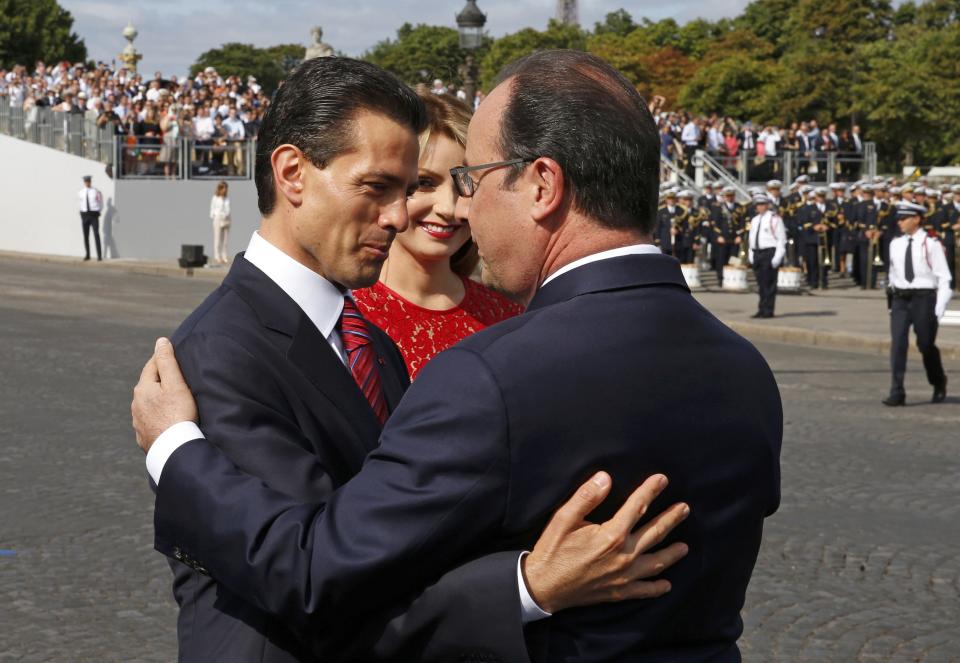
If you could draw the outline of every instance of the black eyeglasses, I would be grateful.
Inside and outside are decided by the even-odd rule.
[[[461,166],[450,169],[450,173],[453,178],[458,195],[462,197],[468,198],[473,196],[481,180],[475,180],[468,175],[469,172],[483,170],[489,170],[509,166],[514,166],[532,161],[528,159],[517,158],[505,161],[484,164],[472,166]]]

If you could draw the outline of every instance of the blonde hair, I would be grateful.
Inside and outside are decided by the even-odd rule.
[[[417,87],[417,95],[427,108],[427,127],[418,137],[422,156],[425,152],[431,138],[435,135],[447,137],[465,148],[468,128],[472,113],[468,105],[456,97],[447,94],[437,95],[424,88]],[[457,275],[468,278],[473,274],[479,262],[479,257],[475,243],[470,238],[450,259],[451,268]]]

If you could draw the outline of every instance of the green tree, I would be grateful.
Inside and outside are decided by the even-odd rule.
[[[786,20],[795,6],[797,0],[754,0],[745,8],[743,13],[734,20],[734,27],[751,31],[765,41],[775,47],[777,56],[782,50],[781,44],[785,41],[785,34]]]
[[[599,22],[595,22],[594,35],[604,35],[611,34],[621,37],[625,37],[636,29],[638,26],[634,21],[630,13],[622,8],[614,12],[608,12],[603,23]]]
[[[255,76],[268,94],[274,91],[287,72],[285,68],[285,58],[302,59],[304,54],[304,47],[295,45],[281,45],[268,48],[259,48],[249,44],[232,42],[224,44],[219,48],[209,50],[201,54],[190,70],[192,75],[209,66],[213,67],[222,75]]]
[[[54,0],[0,0],[0,65],[8,68],[16,64],[22,64],[32,68],[35,61],[41,59],[50,62],[65,60],[72,62],[81,62],[87,59],[87,50],[83,41],[72,30],[73,18],[70,12],[64,9]]]
[[[362,56],[366,60],[392,72],[409,85],[421,83],[429,85],[432,79],[439,78],[448,83],[452,82],[459,86],[463,84],[461,68],[466,59],[467,52],[460,48],[458,30],[449,27],[424,25],[414,26],[406,22],[397,32],[397,38],[381,41]],[[486,45],[473,54],[478,63],[486,51]]]
[[[551,20],[546,30],[540,31],[530,28],[503,37],[495,41],[481,60],[480,77],[485,88],[489,89],[501,69],[508,63],[537,51],[549,49],[564,49],[587,50],[587,34],[578,27]]]
[[[698,113],[716,113],[744,119],[751,119],[763,123],[780,123],[780,110],[778,104],[772,103],[775,92],[773,85],[783,73],[778,64],[770,61],[753,59],[743,55],[734,55],[706,65],[696,72],[680,93],[679,102],[683,107]]]

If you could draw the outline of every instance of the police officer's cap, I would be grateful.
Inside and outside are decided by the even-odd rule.
[[[752,202],[756,205],[762,204],[769,205],[771,202],[770,198],[764,194],[758,194],[753,197]]]
[[[910,183],[907,183],[901,187],[901,192],[904,193],[913,193],[914,191],[914,185]]]
[[[813,191],[814,191],[814,187],[809,185],[802,185],[799,190],[801,194],[805,195]]]
[[[782,181],[775,179],[768,181],[766,185],[768,189],[781,189],[783,185]]]
[[[914,216],[920,216],[921,218],[926,215],[927,209],[922,205],[921,205],[907,201],[903,201],[896,204],[898,218],[908,218]]]
[[[926,188],[925,191],[926,195],[930,197],[935,197],[939,195],[939,193],[936,189],[930,188]]]
[[[751,196],[752,197],[763,194],[763,189],[760,187],[749,187],[748,192]]]
[[[92,176],[88,175],[84,175],[81,179],[85,182],[89,182],[92,180]]]
[[[677,187],[673,187],[664,192],[666,193],[666,197],[671,198],[676,198],[679,191]]]
[[[839,182],[835,182],[831,184],[830,185],[830,189],[837,191],[840,190],[845,190],[847,186],[843,183]]]
[[[902,188],[897,186],[894,186],[889,188],[889,192],[894,195],[898,195],[902,193]]]
[[[710,189],[712,190],[715,186],[713,182],[707,181],[705,181],[703,185],[704,190],[705,189]]]

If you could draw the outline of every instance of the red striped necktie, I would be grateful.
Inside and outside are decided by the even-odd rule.
[[[366,321],[351,298],[345,296],[343,310],[338,327],[347,357],[347,366],[382,426],[387,420],[387,407],[382,388],[376,353],[371,342],[371,335]]]

